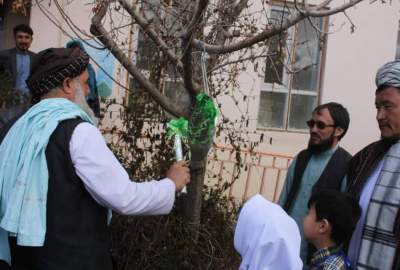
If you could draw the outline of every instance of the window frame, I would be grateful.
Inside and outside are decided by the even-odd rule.
[[[260,125],[259,118],[260,107],[258,107],[257,114],[257,120],[256,129],[260,130],[296,133],[308,133],[308,128],[301,129],[289,127],[289,123],[291,114],[292,99],[293,95],[312,96],[316,97],[316,107],[321,103],[321,98],[323,91],[323,83],[328,40],[327,35],[329,24],[329,17],[322,17],[322,31],[326,34],[322,34],[323,44],[319,51],[319,64],[316,86],[316,91],[292,89],[294,75],[284,70],[282,77],[282,82],[285,83],[285,75],[287,78],[287,86],[285,87],[276,83],[265,83],[265,72],[260,79],[260,92],[258,105],[260,106],[261,100],[261,92],[282,93],[286,94],[285,103],[285,107],[283,111],[284,115],[283,114],[284,121],[282,127],[268,127]],[[292,69],[295,59],[296,41],[298,30],[300,22],[288,29],[291,33],[292,37],[289,45],[290,57],[290,64]],[[270,3],[269,15],[274,10],[284,11],[285,8],[294,9],[294,5],[292,3],[288,8],[288,3],[278,1],[274,1]],[[264,66],[266,65],[267,61],[263,61]],[[292,34],[293,30],[295,34]]]
[[[146,78],[150,77],[149,67],[141,67],[137,66],[138,62],[139,49],[140,37],[142,31],[139,25],[132,24],[129,32],[131,33],[129,37],[129,56],[133,61],[136,66],[142,73]],[[177,80],[176,78],[173,78],[167,74],[161,79],[162,90],[161,88],[161,93],[165,94],[166,84],[170,82],[181,82],[183,85],[183,81],[181,78]],[[125,84],[127,89],[130,89],[131,80],[135,79],[126,71],[126,80]],[[130,103],[129,98],[129,93],[127,93],[124,98],[123,104],[128,107]],[[168,2],[168,6],[173,6],[173,0]],[[132,89],[130,90],[137,91],[143,91],[138,89]],[[160,0],[160,6],[163,0]],[[139,8],[142,9],[141,3]],[[161,16],[165,16],[164,12]]]

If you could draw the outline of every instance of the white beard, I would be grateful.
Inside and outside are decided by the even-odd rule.
[[[94,113],[87,103],[84,91],[79,82],[78,81],[74,81],[75,85],[76,93],[74,102],[91,118],[95,125],[96,127],[98,124],[98,120],[95,116]]]

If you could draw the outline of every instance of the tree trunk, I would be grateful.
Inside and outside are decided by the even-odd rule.
[[[191,161],[190,167],[191,171],[191,181],[187,188],[188,192],[184,207],[184,214],[187,219],[195,228],[199,227],[201,219],[202,193],[206,168],[207,160],[207,155],[199,161]],[[197,240],[197,234],[195,238]]]

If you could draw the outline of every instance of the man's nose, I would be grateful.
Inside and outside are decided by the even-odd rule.
[[[378,110],[377,108],[376,119],[378,120],[382,120],[386,118],[386,113],[384,109],[379,108]]]
[[[310,133],[315,133],[318,129],[315,124],[313,126],[309,128]]]

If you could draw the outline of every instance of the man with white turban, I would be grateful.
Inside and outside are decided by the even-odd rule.
[[[33,106],[20,117],[7,124],[0,132],[0,269],[7,269],[10,263],[12,270],[112,270],[110,230],[107,225],[110,209],[125,215],[153,215],[168,214],[173,207],[176,191],[180,191],[190,180],[189,168],[182,162],[173,164],[166,173],[166,178],[159,181],[151,181],[138,183],[130,180],[128,174],[107,146],[100,132],[93,124],[85,96],[89,94],[87,66],[90,58],[84,51],[64,48],[50,48],[39,53],[27,82],[32,96]]]
[[[349,257],[356,269],[380,269],[391,270],[400,269],[400,163],[400,61],[393,61],[386,64],[377,71],[376,78],[375,104],[377,111],[376,118],[381,134],[381,139],[367,146],[354,156],[350,163],[347,179],[349,184],[348,191],[357,197],[362,208],[362,215],[352,236],[348,250]]]
[[[302,269],[302,262],[300,258],[300,245],[301,239],[298,227],[295,221],[278,205],[268,201],[260,195],[255,195],[245,203],[240,213],[235,232],[234,241],[235,249],[240,253],[242,260],[239,270],[298,270]]]

